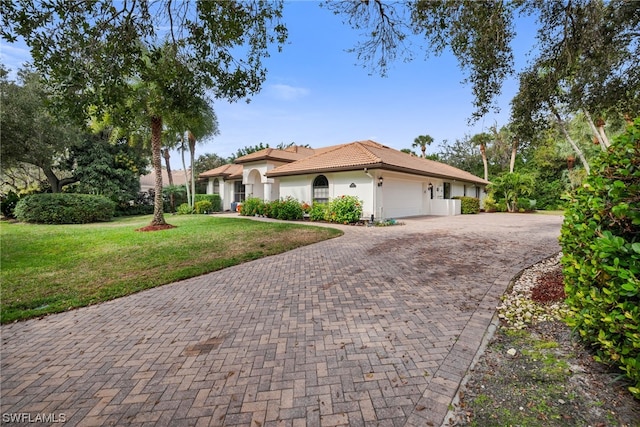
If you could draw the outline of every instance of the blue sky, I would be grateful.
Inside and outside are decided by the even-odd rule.
[[[218,117],[221,134],[197,146],[196,155],[213,152],[226,158],[240,148],[261,143],[274,147],[280,143],[296,143],[319,147],[367,139],[371,139],[397,149],[410,148],[417,135],[430,134],[435,141],[427,153],[436,152],[444,139],[451,141],[482,131],[497,122],[499,126],[507,124],[509,116],[509,102],[518,88],[515,78],[506,82],[499,103],[502,111],[498,114],[491,113],[470,127],[467,122],[473,112],[471,87],[462,83],[465,77],[450,52],[438,57],[431,55],[427,60],[422,52],[416,51],[415,59],[410,63],[397,62],[391,65],[387,77],[382,77],[357,63],[356,54],[345,52],[362,39],[358,31],[343,23],[342,19],[314,1],[296,1],[285,4],[284,21],[289,31],[289,38],[281,53],[274,51],[265,63],[268,73],[261,92],[253,96],[250,103],[215,100],[213,107]],[[519,22],[515,44],[516,67],[521,68],[525,63],[525,57],[533,44],[533,26]],[[3,40],[0,45],[0,60],[13,71],[30,58],[24,45],[7,45]],[[172,167],[182,167],[175,152],[172,156]]]

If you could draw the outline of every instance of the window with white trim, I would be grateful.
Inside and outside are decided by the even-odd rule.
[[[329,200],[329,186],[328,179],[323,175],[319,175],[314,179],[313,184],[313,201],[320,203],[327,203]]]

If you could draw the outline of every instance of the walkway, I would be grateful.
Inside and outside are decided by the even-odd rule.
[[[4,424],[9,416],[56,417],[68,426],[141,426],[441,426],[460,383],[477,352],[498,303],[510,280],[522,269],[558,251],[560,216],[516,214],[483,214],[471,216],[406,219],[404,227],[345,227],[345,236],[94,306],[1,327],[1,410]]]

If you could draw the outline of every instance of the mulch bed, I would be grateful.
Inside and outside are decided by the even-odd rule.
[[[156,231],[170,229],[178,227],[170,224],[163,224],[161,225],[151,225],[136,229],[135,231],[145,232],[154,231]]]

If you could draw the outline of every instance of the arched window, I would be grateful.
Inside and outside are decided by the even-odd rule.
[[[220,184],[219,179],[214,179],[213,184],[213,194],[220,194]]]
[[[329,201],[329,184],[327,179],[324,175],[319,175],[314,179],[313,184],[313,201],[320,203],[325,203]]]

